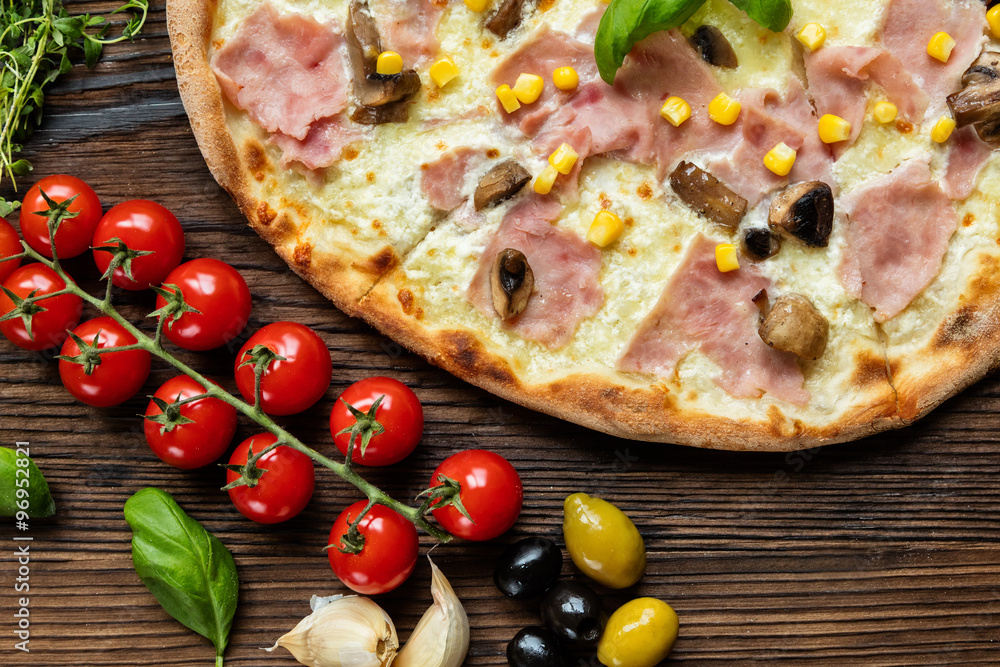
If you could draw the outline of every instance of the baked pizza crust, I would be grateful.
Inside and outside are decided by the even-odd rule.
[[[945,311],[934,331],[897,354],[884,342],[859,346],[847,360],[851,367],[839,369],[841,403],[833,416],[802,409],[787,410],[775,401],[741,401],[743,413],[725,417],[705,411],[677,381],[662,381],[587,365],[575,371],[557,371],[540,381],[525,381],[483,332],[461,327],[441,327],[426,318],[419,304],[419,289],[400,267],[405,260],[390,243],[316,247],[308,230],[324,223],[321,215],[276,191],[268,191],[266,175],[280,169],[254,132],[239,136],[229,121],[239,111],[227,104],[209,64],[213,17],[218,5],[214,0],[168,0],[167,19],[179,89],[197,142],[215,179],[229,192],[255,231],[270,244],[290,267],[349,315],[362,318],[384,334],[460,378],[515,403],[619,437],[720,449],[751,451],[788,451],[847,441],[906,425],[981,377],[996,365],[1000,348],[1000,284],[1000,254],[983,251],[967,254],[965,286],[958,301]]]

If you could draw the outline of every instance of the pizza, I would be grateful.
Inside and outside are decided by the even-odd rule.
[[[168,23],[181,96],[207,165],[256,230],[296,272],[341,308],[455,375],[513,402],[620,437],[735,450],[790,450],[845,441],[909,424],[986,373],[998,359],[1000,286],[1000,164],[992,148],[1000,122],[1000,65],[981,0],[795,0],[788,29],[772,33],[725,0],[709,0],[678,29],[656,32],[634,46],[610,86],[595,65],[595,36],[608,5],[596,0],[211,0],[169,0]]]

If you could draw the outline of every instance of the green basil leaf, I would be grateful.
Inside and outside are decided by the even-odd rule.
[[[133,531],[133,564],[139,577],[166,611],[185,626],[212,641],[216,648],[217,664],[221,664],[237,603],[239,581],[234,561],[226,546],[180,508],[169,494],[156,488],[145,488],[133,495],[126,503],[124,509],[125,517]]]
[[[6,447],[0,447],[0,516],[9,517],[16,516],[18,511],[25,511],[30,518],[49,517],[55,515],[55,504],[51,496],[46,480],[35,464],[28,456]],[[23,490],[20,496],[27,496],[18,498],[18,490]],[[27,499],[27,508],[22,506]]]
[[[788,25],[792,16],[792,8],[789,0],[730,0],[735,6],[747,13],[749,17],[764,27],[774,32],[782,32]]]
[[[602,18],[595,39],[595,57],[602,79],[613,86],[615,74],[634,45],[652,33],[680,26],[704,4],[705,0],[612,0]]]

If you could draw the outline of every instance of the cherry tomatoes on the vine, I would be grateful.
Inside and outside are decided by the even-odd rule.
[[[0,323],[0,332],[10,341],[22,349],[38,351],[60,346],[67,337],[67,330],[76,326],[82,313],[82,298],[72,294],[65,294],[35,302],[40,310],[31,317],[31,333],[27,330],[22,318],[17,317]],[[3,282],[3,286],[18,297],[24,299],[34,292],[36,297],[54,293],[67,286],[55,271],[44,265],[35,263],[23,266],[16,270]],[[0,317],[14,310],[14,303],[5,292],[0,291]]]
[[[150,370],[151,356],[147,350],[135,349],[100,354],[89,367],[91,372],[87,374],[88,363],[82,358],[82,364],[60,358],[59,371],[64,387],[78,400],[96,407],[109,407],[125,402],[137,393],[147,379]],[[137,343],[136,338],[111,317],[105,316],[86,321],[72,332],[86,345],[102,349],[127,346]],[[61,357],[76,357],[81,354],[81,346],[71,337],[62,345]]]
[[[349,404],[363,413],[367,413],[378,398],[384,396],[373,418],[386,429],[371,438],[363,456],[360,449],[361,441],[360,434],[354,438],[353,461],[367,466],[386,466],[399,462],[414,450],[422,435],[424,424],[424,416],[420,401],[411,389],[397,380],[386,377],[372,377],[352,384],[339,397],[331,412],[330,426],[337,448],[345,455],[352,436],[348,433],[339,434],[343,429],[353,427],[357,421],[345,404]]]
[[[304,411],[318,401],[329,387],[332,377],[332,359],[329,351],[322,339],[310,328],[293,322],[278,322],[267,325],[254,334],[243,346],[237,355],[234,368],[236,383],[244,399],[252,404],[255,399],[255,366],[251,363],[244,363],[253,360],[252,353],[255,347],[262,344],[281,359],[272,359],[267,365],[261,378],[261,407],[266,414],[281,416],[289,415]]]
[[[264,455],[257,463],[257,468],[266,470],[253,488],[245,485],[232,488],[228,490],[231,499],[237,509],[246,517],[259,523],[270,524],[282,522],[292,518],[302,511],[311,499],[314,488],[314,467],[311,459],[305,454],[286,446],[281,446]],[[247,462],[251,445],[254,453],[258,453],[278,440],[273,434],[264,433],[250,437],[237,446],[229,461],[230,465],[244,466]],[[227,469],[227,484],[239,480],[239,473]]]
[[[153,253],[132,258],[128,264],[133,279],[128,278],[124,267],[118,266],[112,274],[113,285],[129,290],[142,290],[154,285],[158,285],[180,264],[185,248],[183,229],[175,215],[158,203],[142,199],[123,202],[111,208],[101,219],[93,235],[94,259],[98,269],[103,273],[107,271],[113,256],[112,252],[95,249],[100,247],[117,246],[111,239],[118,238],[132,250]]]
[[[499,455],[489,451],[472,449],[457,453],[441,463],[432,475],[431,487],[439,486],[444,482],[438,476],[443,476],[461,484],[459,499],[473,520],[466,518],[454,504],[432,510],[435,518],[451,535],[472,541],[484,541],[494,539],[512,527],[519,515],[522,506],[523,494],[522,484],[518,473],[508,461]]]
[[[181,469],[193,469],[205,466],[219,459],[227,449],[237,428],[237,414],[235,408],[217,398],[203,398],[174,408],[178,413],[181,422],[173,425],[157,423],[148,419],[144,420],[145,437],[152,451],[164,462]],[[205,393],[202,385],[186,375],[179,375],[167,381],[153,395],[169,406]],[[164,414],[155,400],[151,400],[145,412],[146,418]],[[173,410],[168,406],[168,414]]]
[[[164,335],[175,344],[185,349],[196,351],[210,350],[230,342],[240,334],[249,319],[251,308],[251,296],[245,280],[233,267],[221,261],[209,258],[200,258],[181,264],[168,275],[162,287],[169,292],[175,291],[167,285],[174,285],[178,287],[187,305],[200,312],[185,312],[178,318],[168,317],[164,328]],[[160,309],[167,303],[163,296],[157,295],[156,308]]]
[[[0,260],[20,254],[23,249],[21,245],[20,238],[18,234],[11,224],[4,219],[0,217]],[[13,271],[19,267],[21,259],[0,262],[0,282],[6,279]]]
[[[364,538],[364,546],[359,554],[344,553],[340,550],[341,538],[347,533],[351,522],[355,520],[367,505],[367,501],[360,501],[346,508],[336,520],[331,530],[327,552],[332,569],[338,578],[351,589],[363,595],[371,595],[389,592],[403,583],[410,575],[414,569],[418,555],[418,536],[413,524],[395,511],[382,505],[374,505],[358,524],[358,530]]]
[[[87,251],[90,247],[95,230],[102,216],[102,206],[98,197],[92,188],[82,180],[72,176],[59,174],[43,178],[30,188],[22,201],[19,217],[22,236],[29,246],[46,257],[52,258],[47,216],[38,212],[49,210],[50,206],[41,195],[42,191],[54,202],[58,204],[75,197],[74,201],[68,205],[68,211],[79,215],[64,218],[55,236],[55,245],[60,259],[75,257]]]

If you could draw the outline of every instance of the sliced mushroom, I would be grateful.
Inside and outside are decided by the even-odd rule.
[[[516,249],[508,248],[502,251],[496,256],[491,273],[491,289],[493,306],[499,316],[506,321],[520,314],[526,307],[534,286],[534,280],[533,273],[524,254]]]
[[[485,27],[502,39],[505,39],[511,31],[515,29],[521,22],[523,15],[523,8],[527,0],[503,0],[496,12],[486,23]]]
[[[771,203],[768,222],[771,229],[785,236],[795,238],[811,247],[827,247],[833,226],[834,214],[834,201],[831,187],[821,181],[810,181],[796,184],[784,190]]]
[[[769,229],[763,228],[750,228],[743,233],[742,246],[743,254],[752,261],[756,262],[764,260],[773,256],[779,252],[781,247],[781,241],[779,236],[774,233]]]
[[[997,137],[997,127],[1000,123],[1000,52],[984,51],[964,74],[962,80],[964,89],[947,97],[947,102],[951,108],[958,126],[975,125],[981,137],[986,141],[995,141]]]
[[[409,117],[409,110],[406,102],[399,102],[375,107],[359,106],[350,116],[351,120],[362,125],[378,125],[388,123],[399,123],[406,122]]]
[[[697,212],[716,223],[733,230],[737,228],[746,211],[747,200],[738,195],[708,172],[687,161],[682,161],[669,177],[671,187],[681,200]]]
[[[353,73],[353,90],[362,107],[378,107],[410,99],[421,87],[420,77],[412,68],[395,75],[380,75],[376,73],[377,58],[382,51],[382,45],[377,26],[370,12],[367,0],[354,0],[349,7],[346,37]],[[380,114],[359,110],[354,113],[374,124],[375,118],[386,118],[379,122],[403,122],[409,117],[407,113],[404,117],[399,111],[389,114]]]
[[[376,24],[371,14],[367,0],[354,0],[349,7],[347,28],[346,35],[356,79],[362,79],[376,72],[377,59],[382,50],[380,35]]]
[[[701,25],[690,38],[691,45],[700,52],[702,59],[712,65],[727,68],[737,68],[739,64],[737,55],[724,34],[716,27],[709,25]]]
[[[514,159],[509,159],[495,166],[481,178],[474,195],[474,203],[476,211],[480,211],[486,207],[495,205],[516,195],[531,179],[531,174]]]
[[[779,297],[766,314],[758,330],[759,335],[764,342],[773,348],[790,353],[807,360],[816,360],[822,356],[827,346],[829,334],[829,323],[806,297],[796,294],[790,294]],[[764,298],[766,304],[766,292]]]

